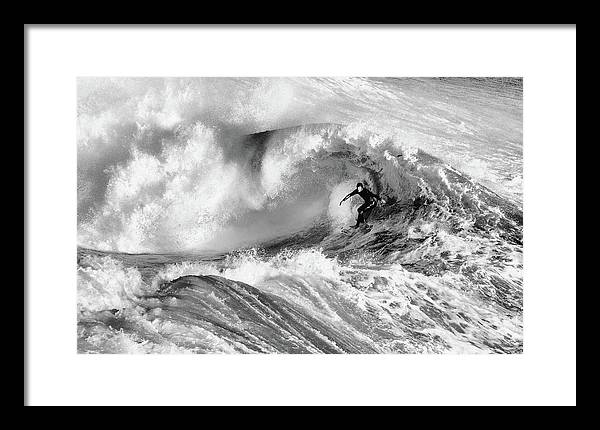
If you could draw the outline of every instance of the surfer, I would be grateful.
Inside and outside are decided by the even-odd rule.
[[[358,215],[357,222],[354,228],[358,228],[361,223],[365,223],[365,219],[364,215],[365,211],[370,210],[376,206],[378,200],[382,200],[380,196],[371,192],[371,191],[365,188],[362,183],[357,183],[356,189],[347,195],[339,203],[340,207],[344,201],[353,196],[358,194],[363,198],[364,202],[358,209]]]

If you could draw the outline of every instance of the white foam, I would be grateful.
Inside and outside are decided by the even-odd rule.
[[[120,263],[110,257],[86,257],[84,266],[78,266],[77,295],[77,305],[79,311],[94,311],[127,308],[135,304],[136,295],[143,291],[143,284],[141,276],[138,270],[134,268],[126,268]]]
[[[336,226],[345,226],[349,225],[353,222],[356,215],[353,212],[353,207],[352,200],[348,200],[340,205],[341,200],[351,191],[356,187],[354,181],[346,181],[333,188],[330,195],[328,210],[328,214],[330,218]]]

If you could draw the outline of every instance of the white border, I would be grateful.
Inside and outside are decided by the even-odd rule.
[[[575,28],[510,29],[492,28],[308,28],[161,28],[56,28],[34,27],[28,30],[28,230],[28,400],[30,404],[423,404],[575,404],[575,81]],[[76,211],[75,82],[76,76],[518,76],[524,76],[525,354],[512,356],[447,355],[443,356],[362,355],[340,356],[93,356],[76,354],[75,293]]]

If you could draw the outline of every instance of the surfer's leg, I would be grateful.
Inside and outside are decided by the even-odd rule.
[[[356,227],[357,227],[362,223],[364,222],[364,218],[363,214],[364,210],[368,207],[368,203],[365,203],[359,207],[357,211],[358,211],[358,215],[357,222],[355,226]]]
[[[357,222],[357,226],[362,223],[363,224],[367,226],[369,226],[368,225],[367,221],[373,209],[376,205],[375,202],[371,201],[371,202],[363,204],[359,209],[359,222]]]
[[[359,213],[358,216],[355,226],[356,227],[358,227],[362,222],[363,224],[364,220],[362,213]]]

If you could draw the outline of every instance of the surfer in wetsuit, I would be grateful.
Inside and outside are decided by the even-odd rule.
[[[358,209],[358,215],[357,222],[354,228],[358,228],[361,223],[365,223],[364,212],[371,209],[375,207],[377,203],[377,201],[382,200],[380,196],[373,193],[364,187],[362,183],[358,183],[355,190],[354,190],[342,199],[339,204],[340,206],[344,201],[353,196],[358,194],[363,198],[364,202]]]

